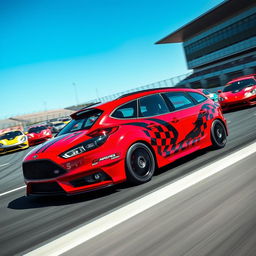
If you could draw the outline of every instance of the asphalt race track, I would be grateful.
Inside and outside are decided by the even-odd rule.
[[[105,232],[66,252],[65,255],[181,255],[247,255],[256,256],[256,154],[254,153],[249,156],[202,181],[175,195]],[[132,187],[125,184],[99,191],[72,197],[39,197],[26,198],[21,167],[22,158],[32,149],[0,156],[0,255],[22,255],[38,248],[63,235],[127,204],[169,183],[174,183],[228,155],[256,142],[256,107],[224,114],[228,122],[229,134],[227,146],[220,150],[204,150],[182,159],[158,171],[150,183]]]

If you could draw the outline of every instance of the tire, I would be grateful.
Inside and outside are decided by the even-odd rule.
[[[154,156],[150,148],[143,143],[134,143],[128,150],[126,156],[126,170],[127,180],[130,184],[137,185],[150,181],[155,171],[156,166]]]
[[[218,149],[225,147],[227,140],[227,136],[226,129],[223,123],[219,120],[215,120],[212,124],[211,131],[211,139],[213,148]]]

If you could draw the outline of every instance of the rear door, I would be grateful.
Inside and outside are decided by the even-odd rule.
[[[200,112],[200,107],[196,103],[194,99],[189,96],[186,92],[168,92],[163,94],[164,97],[169,105],[171,106],[172,110],[171,114],[169,116],[170,124],[174,126],[178,132],[178,138],[173,148],[174,153],[178,153],[186,150],[192,147],[197,145],[200,140],[199,138],[200,132],[197,128],[197,118]]]
[[[166,157],[173,155],[187,149],[192,143],[196,144],[197,141],[193,141],[194,137],[192,138],[190,134],[194,127],[194,123],[196,119],[197,113],[195,110],[197,107],[193,99],[185,93],[181,92],[169,92],[171,93],[157,94],[144,97],[139,99],[139,117],[148,122],[148,134],[151,138],[151,144],[156,147],[157,151],[161,156]]]

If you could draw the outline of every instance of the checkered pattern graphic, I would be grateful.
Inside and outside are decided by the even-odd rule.
[[[145,120],[150,122],[154,122],[155,125],[152,127],[147,123],[143,122],[133,123],[129,123],[125,125],[133,125],[142,127],[144,132],[151,140],[151,145],[156,148],[157,153],[163,157],[167,157],[174,153],[183,150],[189,146],[195,145],[204,136],[208,121],[212,119],[216,110],[217,105],[205,104],[202,107],[196,120],[194,123],[194,127],[185,137],[181,142],[177,142],[178,136],[178,132],[173,125],[160,119],[152,118]]]
[[[177,130],[173,127],[172,126],[172,130],[168,129],[166,126],[162,125],[157,125],[145,132],[151,139],[151,145],[156,147],[157,148],[157,152],[159,155],[166,156],[170,155],[171,151],[171,146],[175,144],[177,140],[178,134],[178,133],[174,132]]]
[[[207,125],[208,121],[212,119],[216,110],[216,106],[209,104],[204,104],[201,109],[197,119],[194,124],[194,128],[187,134],[183,140],[177,143],[178,133],[174,127],[168,123],[161,121],[161,125],[156,126],[145,133],[151,138],[151,144],[157,148],[158,154],[164,157],[167,157],[172,154],[185,149],[186,148],[194,145],[199,142],[201,138],[205,135],[205,130],[207,129]],[[150,121],[154,121],[158,123],[161,120],[154,119],[150,119]]]

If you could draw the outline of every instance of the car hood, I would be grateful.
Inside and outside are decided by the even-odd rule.
[[[35,138],[39,138],[43,136],[47,135],[46,132],[48,133],[48,131],[46,130],[42,130],[41,132],[37,133],[28,133],[27,136],[29,136],[31,139]]]
[[[238,91],[222,92],[219,96],[224,98],[226,100],[236,100],[244,98],[245,91],[244,90],[244,89],[240,91]]]
[[[226,98],[225,97],[232,100],[232,99],[236,99],[236,100],[241,98],[241,100],[244,96],[246,92],[250,92],[252,90],[256,88],[256,86],[249,86],[251,87],[247,87],[240,90],[241,89],[233,90],[235,91],[223,92],[220,94],[220,97]]]
[[[87,140],[92,138],[86,135],[88,131],[80,131],[72,133],[71,133],[58,136],[36,147],[28,156],[29,157],[30,157],[36,154],[40,159],[41,154],[43,158],[43,154],[53,152],[58,155],[58,154],[62,153],[71,148]]]
[[[7,139],[0,140],[0,143],[4,145],[12,145],[20,142],[20,139],[24,136],[22,135],[23,136],[18,136],[14,138],[9,140]]]

